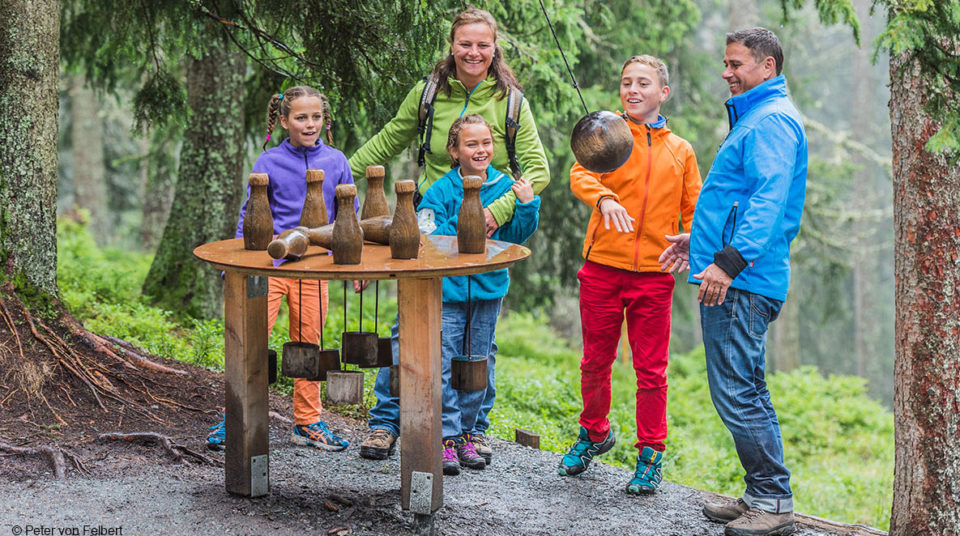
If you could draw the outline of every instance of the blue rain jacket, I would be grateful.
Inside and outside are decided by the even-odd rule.
[[[807,170],[807,143],[801,116],[788,97],[786,79],[781,74],[726,102],[731,130],[721,145],[700,191],[691,228],[689,282],[699,284],[693,277],[712,263],[714,254],[729,244],[737,249],[747,263],[747,267],[732,281],[732,287],[783,301],[787,296],[790,274],[790,243],[799,231],[804,202]]]

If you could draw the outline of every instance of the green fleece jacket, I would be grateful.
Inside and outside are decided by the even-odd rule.
[[[507,99],[505,94],[501,100],[496,90],[495,80],[491,77],[482,82],[469,93],[460,81],[452,76],[449,80],[451,90],[449,96],[438,90],[434,103],[435,110],[429,152],[425,156],[425,165],[417,182],[421,194],[451,169],[452,161],[446,147],[449,128],[455,120],[463,115],[480,114],[491,126],[494,139],[494,157],[491,165],[498,169],[509,169],[508,157],[504,140]],[[386,163],[413,143],[418,143],[417,131],[419,102],[425,82],[420,80],[409,92],[393,119],[353,154],[349,163],[355,177],[363,177],[367,166]],[[546,157],[528,101],[524,99],[519,118],[520,127],[516,137],[516,153],[524,178],[532,182],[534,192],[538,194],[546,187],[550,180]],[[511,190],[488,206],[497,223],[502,225],[511,219],[516,205],[516,195]]]

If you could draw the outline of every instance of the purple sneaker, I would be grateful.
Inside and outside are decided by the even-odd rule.
[[[461,437],[456,450],[460,465],[473,469],[483,470],[486,464],[484,458],[478,453],[474,444],[470,441],[466,440]]]
[[[460,471],[460,461],[458,457],[456,440],[451,439],[443,440],[442,466],[443,474],[451,476],[459,475]]]

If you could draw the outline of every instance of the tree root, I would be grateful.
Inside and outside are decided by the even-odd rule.
[[[98,439],[103,440],[117,440],[131,442],[140,440],[147,441],[152,441],[160,444],[168,453],[172,455],[177,462],[183,461],[185,454],[206,464],[214,466],[222,466],[222,463],[185,447],[175,443],[168,437],[161,434],[150,432],[142,432],[140,433],[106,433],[98,435]]]
[[[53,468],[56,479],[61,479],[65,478],[65,468],[64,453],[60,448],[56,448],[49,446],[45,446],[30,448],[18,447],[0,442],[0,450],[10,454],[19,455],[47,456]],[[73,461],[76,463],[76,456],[70,455]]]

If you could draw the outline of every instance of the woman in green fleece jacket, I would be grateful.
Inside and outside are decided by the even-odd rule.
[[[497,24],[489,12],[477,9],[467,9],[456,17],[451,27],[449,54],[434,67],[432,76],[437,82],[429,150],[424,153],[424,165],[417,183],[421,194],[451,169],[451,161],[446,146],[449,129],[455,120],[467,114],[480,114],[490,126],[494,137],[493,168],[510,170],[508,152],[505,140],[508,97],[511,89],[521,89],[514,74],[504,60],[503,52],[497,42]],[[386,163],[407,148],[418,138],[420,99],[427,82],[421,81],[410,90],[394,118],[348,160],[355,177],[363,177],[366,166]],[[370,411],[369,426],[372,433],[361,443],[360,456],[372,459],[385,459],[393,452],[399,432],[399,399],[389,396],[389,376],[387,367],[379,370],[375,388],[377,403]],[[545,153],[529,106],[524,101],[520,108],[515,144],[516,158],[524,178],[531,182],[535,193],[539,194],[549,182],[549,173]],[[513,217],[517,197],[509,188],[504,195],[484,208],[488,236]],[[492,453],[482,434],[471,436],[476,452],[488,460]],[[398,360],[397,325],[392,328],[394,361]],[[484,400],[480,410],[489,411],[493,403],[492,396]]]
[[[453,22],[450,34],[450,53],[432,69],[439,83],[435,99],[429,150],[425,155],[425,164],[417,181],[421,195],[438,179],[450,170],[450,160],[445,147],[448,129],[456,119],[466,114],[480,114],[492,128],[495,146],[493,166],[498,169],[510,169],[505,141],[505,122],[509,89],[521,87],[504,59],[502,50],[497,41],[497,23],[487,11],[471,8],[460,13]],[[418,119],[420,100],[426,81],[420,81],[410,90],[393,119],[353,154],[349,161],[354,177],[363,177],[366,166],[386,163],[418,139]],[[516,156],[524,177],[531,182],[535,193],[539,194],[549,182],[549,172],[545,154],[529,104],[525,100],[521,105],[516,138]],[[516,199],[514,192],[510,191],[485,210],[488,236],[513,216]]]

